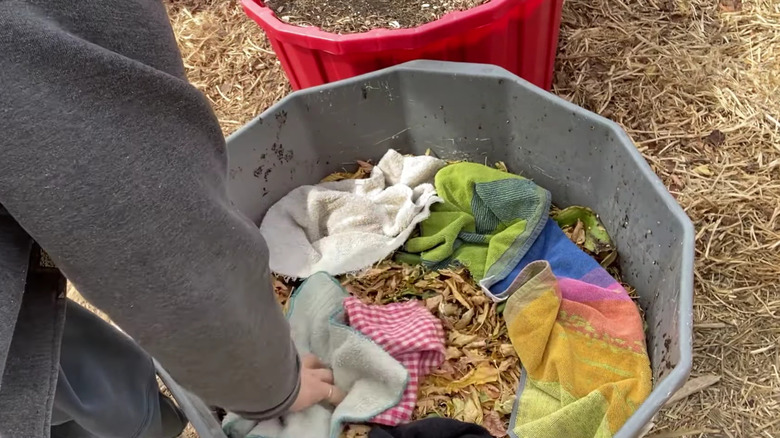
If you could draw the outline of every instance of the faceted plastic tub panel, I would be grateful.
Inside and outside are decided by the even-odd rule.
[[[379,159],[389,147],[405,153],[423,154],[429,149],[443,159],[463,159],[490,164],[503,160],[510,170],[530,178],[550,191],[557,206],[586,205],[599,213],[618,248],[624,279],[636,288],[646,315],[647,339],[654,376],[654,392],[616,436],[627,437],[637,436],[671,395],[685,382],[691,368],[693,225],[618,125],[541,90],[497,66],[427,61],[416,61],[292,94],[228,138],[229,192],[236,205],[258,224],[269,207],[296,186],[315,183],[328,174],[352,166],[356,159]]]

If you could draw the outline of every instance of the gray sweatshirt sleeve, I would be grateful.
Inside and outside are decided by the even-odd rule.
[[[76,287],[164,365],[174,377],[208,403],[263,419],[283,413],[296,398],[299,384],[299,363],[286,322],[271,290],[267,247],[255,225],[239,213],[227,198],[225,144],[216,119],[206,99],[187,81],[166,13],[159,0],[0,0],[0,203],[50,255]]]

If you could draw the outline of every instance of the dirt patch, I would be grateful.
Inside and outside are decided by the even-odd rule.
[[[490,0],[400,0],[396,1],[384,0],[331,0],[324,2],[317,0],[270,0],[266,3],[282,21],[299,26],[316,26],[326,31],[336,33],[356,33],[378,28],[398,29],[415,27],[438,19],[450,12],[471,9]]]

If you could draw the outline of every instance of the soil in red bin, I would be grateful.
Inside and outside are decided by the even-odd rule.
[[[325,31],[342,34],[364,32],[378,28],[412,28],[439,19],[448,12],[471,9],[490,0],[267,0],[266,5],[271,8],[282,21],[299,26],[316,26]]]

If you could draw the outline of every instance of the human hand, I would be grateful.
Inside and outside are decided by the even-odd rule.
[[[332,371],[324,366],[315,355],[307,354],[301,358],[300,387],[298,395],[290,410],[292,412],[299,412],[323,401],[326,401],[334,406],[339,404],[344,399],[345,394],[338,388],[334,384]]]

